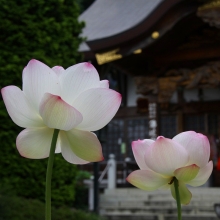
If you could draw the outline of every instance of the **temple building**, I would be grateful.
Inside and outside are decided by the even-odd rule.
[[[220,153],[220,0],[190,0],[96,0],[78,19],[86,22],[82,35],[87,40],[80,45],[79,51],[84,54],[84,60],[92,63],[97,69],[100,74],[100,78],[109,80],[111,88],[120,92],[123,98],[121,107],[113,120],[98,133],[103,146],[103,153],[107,160],[109,154],[114,154],[119,166],[125,162],[131,170],[135,163],[131,147],[131,142],[140,139],[155,138],[160,135],[170,138],[183,131],[192,130],[207,135],[210,141],[211,151],[211,159],[214,163],[215,167],[213,174],[212,186],[220,186],[220,161],[218,165]]]

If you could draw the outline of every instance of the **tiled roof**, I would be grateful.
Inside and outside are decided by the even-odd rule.
[[[80,44],[78,51],[82,51],[80,52],[85,51],[90,51],[90,49],[86,42],[84,42]]]
[[[108,37],[115,35],[130,29],[135,26],[141,22],[150,15],[153,10],[164,0],[96,0],[89,8],[80,15],[79,20],[84,22],[85,20],[86,26],[83,30],[82,36],[87,38],[87,41],[102,39]],[[89,50],[88,46],[84,44],[80,46],[80,51]]]

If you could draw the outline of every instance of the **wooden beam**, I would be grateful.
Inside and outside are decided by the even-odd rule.
[[[220,58],[220,46],[218,46],[214,48],[205,48],[186,50],[181,50],[175,51],[171,53],[162,54],[160,55],[155,57],[154,62],[155,60],[155,65],[163,65],[168,63],[179,62],[191,61],[195,60],[208,59]]]

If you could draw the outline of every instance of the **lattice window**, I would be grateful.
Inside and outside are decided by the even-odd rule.
[[[192,130],[198,132],[206,133],[211,134],[218,134],[218,117],[220,117],[216,114],[206,114],[201,115],[186,115],[185,118],[185,130]]]
[[[167,116],[167,115],[165,116],[161,116],[160,119],[160,135],[161,135],[167,138],[173,138],[177,133],[177,124],[176,117],[175,115],[171,115]]]
[[[120,146],[120,140],[123,140],[124,138],[124,120],[120,119],[114,119],[109,123],[105,129],[105,134],[103,138],[104,143],[102,144],[103,148],[103,153],[105,158],[107,159],[109,156],[109,154],[113,154],[115,155],[117,160],[122,160],[122,158]]]
[[[148,137],[148,119],[144,118],[138,119],[131,119],[126,121],[127,137],[127,156],[132,159],[134,159],[132,150],[131,145],[132,141],[138,140],[138,139],[142,140],[143,139],[147,139]]]
[[[209,134],[218,134],[218,115],[216,114],[211,114],[209,115],[208,116],[208,130]]]
[[[188,130],[192,130],[198,132],[205,132],[206,128],[205,130],[205,115],[186,115],[185,118],[185,125],[184,127],[186,131]]]
[[[134,159],[131,146],[131,142],[135,140],[148,138],[148,120],[145,118],[140,118],[136,119],[115,119],[110,122],[104,130],[105,135],[103,137],[104,142],[102,143],[103,149],[103,153],[105,158],[108,158],[109,154],[113,153],[116,157],[117,162],[118,161],[124,161],[125,158],[128,157],[134,160]]]

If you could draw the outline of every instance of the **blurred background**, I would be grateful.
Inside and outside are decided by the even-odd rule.
[[[110,88],[121,93],[123,98],[121,106],[114,119],[97,134],[102,144],[105,160],[99,163],[77,166],[67,163],[60,155],[56,155],[52,184],[52,203],[55,207],[54,212],[74,214],[68,207],[74,207],[75,215],[79,212],[80,217],[68,216],[68,219],[82,219],[102,218],[95,215],[91,216],[85,212],[89,210],[101,214],[109,219],[122,219],[119,204],[129,204],[121,206],[121,210],[127,210],[128,215],[124,215],[127,220],[133,216],[128,210],[138,212],[134,205],[139,203],[139,208],[147,219],[175,219],[168,215],[176,212],[169,198],[159,194],[159,200],[151,207],[148,199],[155,196],[146,194],[145,199],[137,196],[142,202],[124,200],[120,201],[117,195],[138,195],[140,194],[122,190],[135,190],[124,180],[129,173],[138,168],[134,159],[130,144],[134,140],[149,138],[154,139],[159,135],[170,138],[183,131],[192,130],[205,134],[209,138],[211,154],[210,160],[214,161],[214,170],[208,182],[202,187],[202,191],[195,192],[197,200],[193,201],[185,216],[189,220],[189,212],[192,219],[217,219],[214,210],[214,204],[220,200],[218,192],[220,184],[220,37],[220,0],[106,0],[42,0],[28,1],[24,0],[12,1],[0,0],[0,26],[1,30],[0,39],[0,77],[1,88],[8,85],[22,86],[22,70],[29,60],[33,58],[40,60],[50,66],[60,65],[66,68],[76,63],[85,61],[90,62],[97,68],[101,79],[109,79]],[[2,150],[0,154],[0,211],[0,219],[15,219],[14,215],[31,210],[24,205],[26,200],[29,206],[39,204],[43,210],[45,173],[47,160],[32,160],[21,158],[16,149],[15,142],[16,136],[22,129],[12,123],[1,99],[0,106],[0,141]],[[163,199],[170,202],[166,209],[159,209],[152,211],[159,203],[164,208]],[[20,217],[20,219],[43,219],[41,210],[38,218],[31,217],[32,210],[28,217]],[[204,203],[199,204],[201,192],[207,193],[202,196]],[[108,206],[112,201],[115,205],[112,209]],[[107,190],[115,190],[116,200],[113,193]],[[146,211],[146,203],[150,208]],[[54,219],[60,215],[54,214]],[[56,219],[66,219],[62,216]],[[112,171],[114,178],[110,177]],[[114,156],[109,159],[110,154]]]

